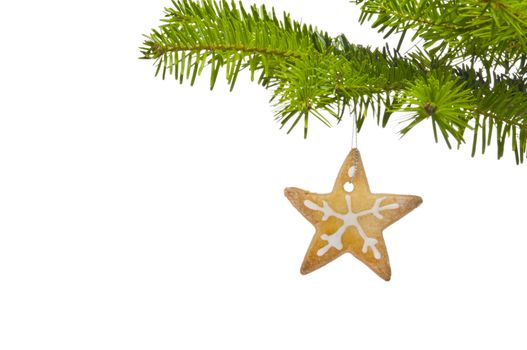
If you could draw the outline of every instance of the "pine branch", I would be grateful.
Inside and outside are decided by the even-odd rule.
[[[244,69],[250,69],[252,81],[257,70],[261,73],[258,82],[265,86],[271,84],[280,71],[288,70],[292,62],[298,62],[315,52],[322,52],[331,41],[327,34],[290,19],[286,13],[280,21],[274,12],[268,13],[264,5],[259,8],[253,5],[248,12],[242,5],[223,1],[219,3],[208,0],[197,2],[183,0],[173,2],[174,8],[165,9],[166,14],[163,25],[148,36],[141,50],[144,59],[155,59],[156,75],[161,72],[164,79],[168,71],[181,81],[189,78],[194,85],[196,77],[201,74],[205,66],[211,66],[210,86],[214,87],[220,68],[225,67],[227,80],[232,90],[235,85],[239,72]],[[327,124],[326,119],[321,116],[317,109],[313,109],[309,96],[303,96],[300,92],[296,99],[304,105],[297,104],[295,114],[307,115],[312,114]],[[278,117],[289,121],[289,110],[280,110]]]
[[[491,144],[493,131],[495,134],[495,141],[498,147],[498,158],[503,157],[505,144],[509,138],[517,163],[522,163],[526,154],[527,138],[527,86],[524,80],[517,76],[512,78],[505,74],[494,76],[491,82],[485,79],[481,71],[477,72],[465,67],[459,69],[458,73],[469,84],[473,87],[475,96],[478,102],[477,106],[474,110],[475,118],[472,155],[476,152],[478,137],[481,141],[481,150],[483,154],[487,146]]]
[[[372,26],[380,32],[386,32],[386,38],[393,33],[405,33],[409,30],[415,31],[413,38],[420,37],[425,40],[424,47],[433,51],[448,48],[448,52],[454,57],[461,58],[479,59],[485,66],[490,67],[496,65],[508,66],[517,62],[527,56],[527,3],[523,0],[458,0],[454,1],[434,0],[408,0],[404,1],[394,0],[352,0],[357,4],[362,4],[360,22],[362,23],[375,17]]]
[[[471,26],[453,17],[456,12],[472,13],[465,8],[469,0],[450,8],[438,0],[421,1],[357,0],[358,4],[364,2],[362,21],[378,14],[375,24],[389,35],[402,30],[403,35],[396,50],[387,46],[381,50],[351,44],[343,34],[333,38],[313,27],[294,21],[286,13],[279,20],[274,11],[252,5],[248,11],[242,5],[228,2],[173,0],[173,8],[166,8],[163,24],[148,35],[141,50],[144,59],[153,59],[157,68],[156,75],[161,72],[164,79],[168,72],[181,82],[188,79],[192,85],[206,67],[210,67],[210,85],[212,90],[222,67],[232,91],[241,71],[248,70],[253,81],[258,73],[257,82],[273,92],[271,100],[276,109],[275,117],[283,127],[287,125],[289,132],[302,123],[306,137],[311,115],[329,126],[332,120],[340,121],[346,108],[351,108],[357,117],[359,131],[369,113],[373,113],[379,125],[386,126],[394,113],[406,113],[401,132],[403,136],[424,120],[430,120],[437,142],[439,133],[450,148],[453,140],[458,145],[464,142],[467,131],[473,133],[473,155],[480,139],[482,153],[494,138],[498,146],[498,157],[502,156],[506,142],[510,140],[518,163],[522,162],[526,153],[527,129],[525,76],[527,69],[525,51],[515,51],[502,45],[501,36],[492,40],[493,46],[486,48],[480,43],[486,38],[488,19]],[[464,55],[474,58],[468,51],[455,54],[458,36],[452,35],[440,40],[436,37],[448,29],[474,39],[471,50],[480,54],[503,50],[503,55],[486,61],[502,65],[506,73],[500,75],[495,72],[496,66],[476,71],[473,60],[468,66],[453,63]],[[417,34],[426,39],[425,48],[404,55],[399,52],[406,31],[417,28]],[[509,0],[507,10],[514,9],[516,18],[522,19],[521,5]],[[521,22],[513,30],[498,28],[498,32],[511,36],[523,31]],[[514,36],[516,46],[523,48],[525,38]],[[504,57],[515,57],[518,63],[503,61]],[[513,67],[516,71],[513,78],[508,74]]]

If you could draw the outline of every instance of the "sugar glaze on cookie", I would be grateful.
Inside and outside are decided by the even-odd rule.
[[[325,233],[321,235],[321,239],[327,241],[326,245],[317,251],[317,256],[323,256],[332,246],[340,251],[343,247],[342,236],[349,227],[355,227],[363,241],[362,253],[366,254],[370,247],[376,260],[381,259],[381,254],[376,246],[377,240],[368,236],[362,227],[358,220],[359,217],[367,215],[374,215],[378,220],[383,218],[380,212],[386,210],[391,210],[399,208],[399,204],[395,203],[389,204],[381,207],[380,205],[386,197],[378,198],[370,209],[354,213],[351,206],[351,196],[346,194],[346,201],[348,212],[344,214],[339,213],[329,206],[326,201],[323,201],[323,206],[321,207],[315,203],[309,200],[304,200],[304,205],[312,210],[321,211],[324,215],[322,219],[324,221],[332,217],[342,220],[342,224],[338,230],[334,233],[329,235]]]

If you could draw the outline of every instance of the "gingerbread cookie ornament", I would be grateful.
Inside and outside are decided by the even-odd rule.
[[[323,194],[312,193],[298,188],[285,188],[285,195],[302,215],[315,226],[316,231],[304,259],[301,269],[301,274],[307,274],[321,267],[347,252],[351,253],[386,281],[391,279],[391,270],[387,251],[383,237],[383,230],[404,216],[422,203],[420,196],[408,195],[386,194],[371,194],[369,187],[360,154],[357,148],[353,148],[342,165],[331,193]]]

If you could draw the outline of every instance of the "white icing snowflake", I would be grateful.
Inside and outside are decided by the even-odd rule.
[[[322,207],[309,200],[304,200],[304,205],[309,208],[323,213],[322,221],[327,221],[331,216],[341,220],[342,224],[338,230],[332,234],[322,234],[320,239],[327,241],[326,245],[317,251],[317,256],[322,256],[332,247],[340,251],[343,247],[342,236],[349,227],[355,227],[364,242],[362,249],[362,253],[367,253],[369,247],[372,251],[374,256],[377,260],[381,258],[381,254],[376,246],[377,240],[368,236],[357,219],[360,217],[372,214],[378,219],[382,219],[381,211],[387,210],[391,210],[399,208],[399,204],[395,203],[381,206],[382,201],[387,197],[377,198],[371,209],[365,210],[355,213],[351,210],[351,196],[346,194],[347,213],[343,214],[337,212],[329,206],[327,202],[323,200]]]

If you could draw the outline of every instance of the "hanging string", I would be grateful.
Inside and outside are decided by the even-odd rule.
[[[357,140],[358,136],[357,125],[357,118],[356,113],[353,112],[350,104],[349,109],[349,114],[352,119],[352,128],[351,147],[352,149],[356,149],[357,147]]]
[[[353,156],[352,161],[350,167],[348,170],[349,181],[345,183],[344,187],[345,191],[350,193],[355,189],[353,181],[359,166],[359,158],[360,156],[358,152],[357,146],[358,140],[357,115],[352,109],[350,103],[349,108],[349,114],[352,120],[351,150],[350,154]]]

